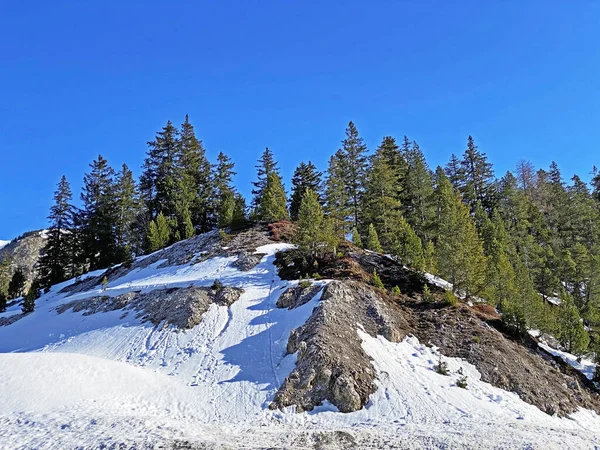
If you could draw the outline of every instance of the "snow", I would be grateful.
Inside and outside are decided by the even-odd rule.
[[[541,342],[538,342],[539,347],[543,349],[554,356],[560,357],[564,361],[566,362],[574,368],[579,371],[589,379],[592,380],[594,376],[596,365],[591,358],[583,357],[578,361],[578,357],[570,353],[558,350],[551,347],[545,343]]]
[[[0,249],[1,249],[10,243],[10,241],[2,240],[0,240]]]
[[[54,287],[37,301],[35,312],[0,330],[0,446],[7,448],[89,448],[123,443],[125,447],[170,446],[176,441],[205,442],[236,447],[294,447],[291,437],[310,431],[347,430],[361,442],[385,442],[408,448],[453,447],[481,447],[592,448],[600,445],[600,419],[590,411],[580,411],[567,420],[549,416],[511,394],[482,382],[476,368],[459,359],[445,358],[452,376],[441,376],[431,369],[438,359],[437,351],[420,343],[412,336],[397,344],[357,330],[378,374],[377,389],[364,409],[345,415],[328,403],[311,412],[296,414],[293,408],[274,412],[267,408],[280,385],[294,367],[297,355],[285,355],[289,333],[306,321],[320,300],[322,289],[310,302],[291,311],[274,306],[283,289],[298,282],[280,280],[273,264],[275,252],[291,247],[286,244],[272,244],[256,249],[265,255],[257,266],[244,273],[231,266],[236,257],[216,257],[197,264],[158,268],[162,262],[128,273],[101,291],[100,287],[68,297],[58,291],[75,280]],[[116,295],[128,291],[195,285],[210,286],[216,278],[226,285],[244,288],[241,298],[229,307],[212,305],[195,328],[183,330],[142,323],[132,314],[116,311],[85,316],[71,311],[58,315],[55,307],[68,301],[99,295]],[[468,378],[467,390],[454,386],[460,366]],[[5,313],[5,317],[21,312],[17,304]]]

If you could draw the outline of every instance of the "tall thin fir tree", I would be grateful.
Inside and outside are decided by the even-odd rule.
[[[331,222],[334,232],[340,239],[344,238],[347,232],[346,227],[346,217],[350,215],[348,204],[349,203],[347,193],[344,188],[343,170],[342,163],[343,155],[340,149],[335,154],[330,157],[325,186],[325,211]],[[354,226],[351,228],[358,228]]]
[[[460,191],[465,202],[469,204],[473,211],[477,202],[480,201],[486,210],[491,211],[495,205],[495,179],[492,165],[487,159],[486,154],[481,152],[475,144],[472,136],[468,136],[467,148],[460,163],[460,172],[464,178]]]
[[[217,217],[217,225],[221,228],[230,227],[232,223],[236,204],[236,192],[232,182],[233,176],[237,175],[234,170],[235,164],[229,157],[222,152],[220,152],[217,158],[217,163],[213,168],[212,180],[215,190],[215,209]]]
[[[115,189],[116,223],[116,236],[118,251],[120,252],[122,261],[129,260],[133,253],[140,254],[143,243],[139,237],[139,230],[136,230],[136,221],[140,212],[139,196],[136,184],[131,171],[126,164],[123,164],[121,170],[116,177]]]
[[[320,204],[322,206],[324,202],[321,194],[322,188],[322,174],[310,160],[308,163],[301,162],[295,170],[291,182],[292,185],[291,190],[290,203],[289,207],[291,220],[295,221],[298,220],[298,214],[304,193],[308,189],[315,193]]]
[[[267,182],[261,194],[257,217],[259,221],[268,222],[273,222],[290,219],[287,209],[287,201],[285,192],[281,178],[276,172],[270,172],[267,178]]]
[[[351,121],[345,131],[346,137],[342,142],[341,154],[339,152],[339,160],[344,190],[346,194],[347,206],[350,216],[345,219],[349,222],[348,228],[356,227],[360,229],[362,225],[361,209],[362,197],[364,192],[365,178],[368,163],[367,158],[367,148],[362,137],[360,137],[357,129],[353,122]]]
[[[41,251],[38,263],[38,275],[41,287],[46,289],[55,284],[64,281],[69,274],[68,268],[72,265],[72,257],[73,217],[72,194],[70,185],[65,176],[62,177],[54,194],[54,203],[50,210],[48,218],[50,222],[50,226],[48,230],[46,243]]]
[[[262,154],[255,167],[257,171],[257,180],[252,183],[254,187],[252,190],[253,197],[251,207],[253,211],[257,211],[261,202],[263,191],[267,185],[268,178],[271,173],[279,174],[278,162],[274,158],[273,152],[267,147]]]

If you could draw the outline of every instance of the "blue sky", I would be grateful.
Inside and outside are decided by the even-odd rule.
[[[371,149],[386,135],[407,136],[418,141],[432,166],[445,163],[452,152],[461,154],[470,133],[500,173],[512,168],[523,157],[544,168],[555,159],[568,179],[576,172],[586,179],[594,164],[600,165],[600,54],[599,3],[590,1],[457,1],[221,1],[29,1],[0,1],[0,41],[2,45],[0,84],[0,238],[9,239],[27,230],[44,227],[56,184],[65,173],[77,195],[88,163],[100,153],[116,168],[125,162],[138,174],[148,142],[169,118],[179,125],[188,113],[212,160],[220,150],[234,158],[239,174],[236,181],[243,193],[249,193],[255,161],[266,145],[275,152],[287,181],[298,162],[309,159],[325,170],[328,156],[338,148],[348,121],[353,120]]]

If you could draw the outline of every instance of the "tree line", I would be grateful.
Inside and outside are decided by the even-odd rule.
[[[295,221],[298,227],[296,242],[310,258],[334,251],[341,240],[349,238],[358,246],[395,255],[411,268],[436,274],[452,283],[456,293],[468,299],[483,299],[502,311],[506,325],[522,333],[533,327],[553,333],[570,352],[581,353],[599,345],[600,307],[600,175],[594,167],[590,185],[576,175],[567,183],[554,161],[548,169],[537,169],[528,161],[519,161],[515,170],[497,178],[489,160],[469,135],[463,153],[451,156],[445,167],[430,168],[417,142],[387,136],[370,152],[353,122],[349,123],[339,149],[331,156],[324,173],[309,161],[302,162],[295,168],[288,197],[275,156],[267,147],[257,162],[250,206],[233,184],[234,161],[222,152],[211,163],[187,116],[179,129],[169,121],[150,142],[138,181],[125,164],[116,172],[101,155],[92,162],[83,182],[80,207],[74,207],[70,185],[64,176],[58,184],[49,216],[48,240],[39,262],[37,287],[45,288],[88,271],[120,263],[130,264],[135,256],[148,253],[203,232],[219,228],[238,228],[254,222]]]

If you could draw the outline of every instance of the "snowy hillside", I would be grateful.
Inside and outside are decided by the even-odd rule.
[[[0,240],[0,249],[6,246],[6,245],[10,243],[10,241],[2,240]]]
[[[0,448],[88,448],[121,444],[126,445],[224,445],[233,448],[364,448],[407,447],[598,448],[600,444],[600,416],[583,409],[567,418],[551,417],[515,395],[482,382],[475,366],[456,358],[446,358],[451,376],[438,375],[433,369],[439,357],[435,349],[426,346],[410,335],[398,344],[363,332],[360,322],[355,327],[365,352],[372,358],[377,378],[377,389],[365,407],[353,413],[340,413],[329,402],[309,412],[296,413],[292,407],[281,410],[268,408],[281,384],[295,367],[297,355],[285,355],[290,333],[307,321],[320,301],[327,281],[318,281],[319,289],[310,301],[291,310],[275,307],[281,293],[299,282],[281,280],[273,263],[276,251],[290,249],[290,244],[274,243],[257,247],[256,254],[263,255],[256,266],[244,271],[236,267],[238,255],[216,255],[195,263],[205,252],[196,252],[191,264],[165,265],[166,258],[124,273],[103,288],[99,284],[82,291],[64,291],[74,280],[54,287],[37,301],[34,313],[21,317],[19,305],[12,305],[0,318],[0,378]],[[134,309],[77,310],[78,301],[96,297],[107,301],[134,291],[140,295],[163,289],[212,286],[216,278],[225,286],[244,289],[240,297],[229,306],[211,302],[198,325],[186,330],[164,322],[155,325]],[[468,389],[456,387],[459,370],[468,377]],[[102,270],[82,278],[80,284],[101,274]]]

